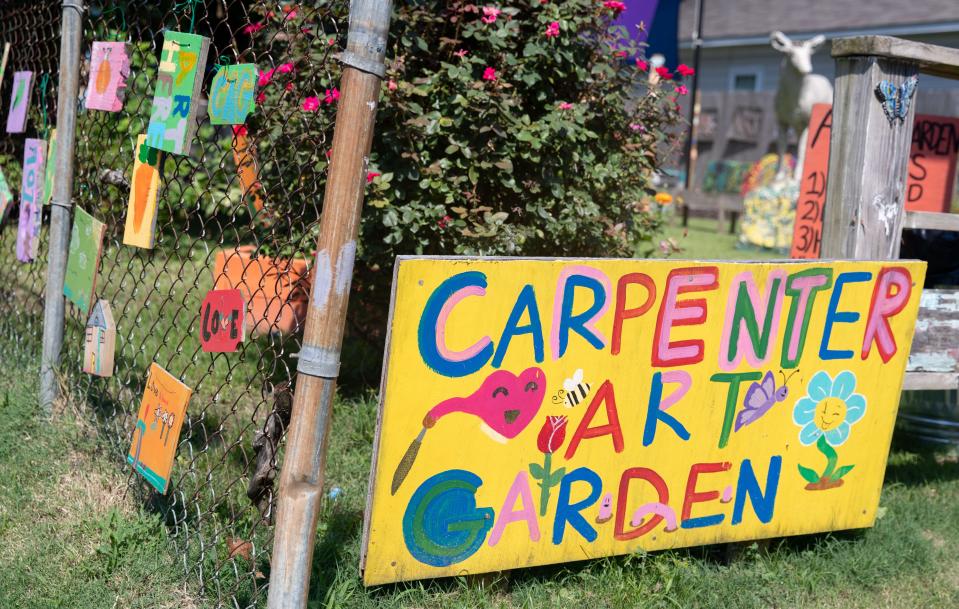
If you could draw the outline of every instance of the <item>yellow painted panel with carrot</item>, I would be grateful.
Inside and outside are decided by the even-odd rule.
[[[398,259],[362,558],[365,584],[486,572],[650,550],[865,527],[874,521],[926,266],[915,261],[715,262],[631,260],[402,258]]]

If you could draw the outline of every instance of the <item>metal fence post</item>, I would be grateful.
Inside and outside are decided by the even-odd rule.
[[[74,154],[83,10],[82,0],[63,0],[57,111],[57,144],[49,237],[47,280],[45,295],[40,394],[41,407],[48,414],[59,392],[55,372],[59,363],[63,337],[65,304],[63,290],[69,240],[74,176]]]
[[[391,10],[391,0],[353,0],[350,10],[350,23],[346,50],[340,58],[344,66],[332,148],[331,167],[324,198],[323,213],[317,247],[316,269],[299,362],[286,454],[281,473],[268,602],[269,609],[304,608],[307,600],[316,526],[324,478],[326,450],[359,225],[381,80],[385,73],[383,65]]]

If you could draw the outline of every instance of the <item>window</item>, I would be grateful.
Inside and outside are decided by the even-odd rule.
[[[740,69],[731,71],[729,85],[729,90],[740,91],[758,91],[761,87],[761,79],[759,71],[755,69]]]

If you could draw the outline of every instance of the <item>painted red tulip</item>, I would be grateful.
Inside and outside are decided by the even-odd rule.
[[[539,450],[545,454],[551,454],[561,447],[565,439],[567,419],[567,416],[548,416],[539,433],[537,439],[537,446]]]

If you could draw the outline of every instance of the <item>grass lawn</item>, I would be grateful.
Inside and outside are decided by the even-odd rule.
[[[787,257],[772,251],[739,244],[737,235],[729,235],[728,230],[728,223],[724,223],[722,231],[717,231],[717,221],[712,218],[690,218],[688,228],[681,227],[681,219],[676,215],[666,227],[663,236],[659,239],[671,239],[680,249],[669,257],[681,259],[730,260],[755,260],[774,259]],[[657,252],[658,257],[662,256],[662,252]]]

